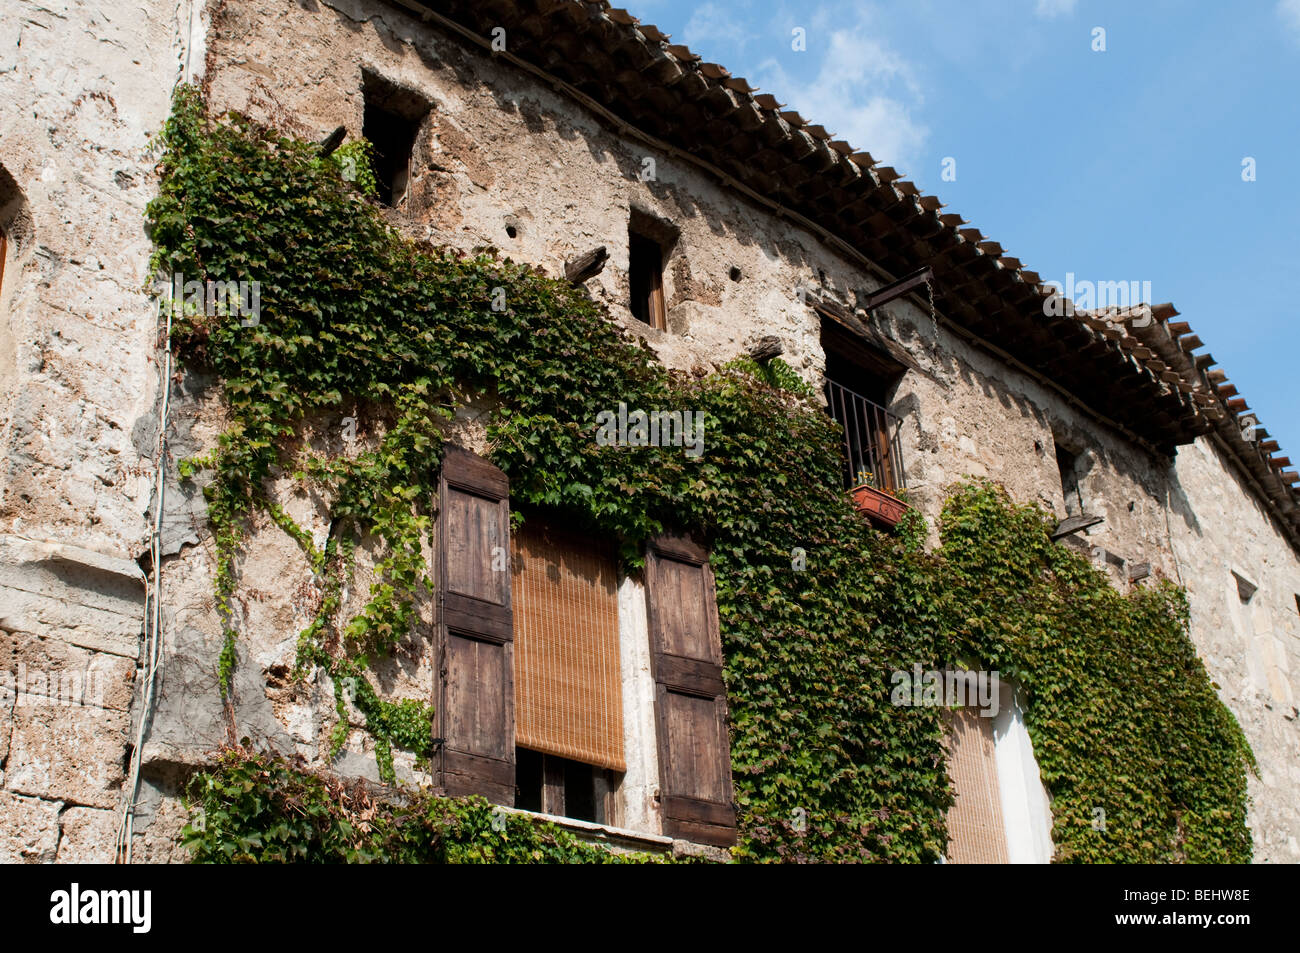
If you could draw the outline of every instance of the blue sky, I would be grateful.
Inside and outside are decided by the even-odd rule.
[[[1150,281],[1153,302],[1173,301],[1282,448],[1300,461],[1297,385],[1300,332],[1287,299],[1296,276],[1300,209],[1300,0],[1244,0],[1238,3],[1076,0],[627,0],[628,11],[724,66],[909,178],[1047,279]],[[806,51],[791,49],[794,28],[804,30]],[[1255,181],[1243,181],[1243,159],[1254,159]],[[943,180],[944,158],[952,158],[955,180]],[[1104,30],[1104,51],[1096,51],[1097,28]]]

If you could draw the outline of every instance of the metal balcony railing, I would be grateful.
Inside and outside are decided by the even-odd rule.
[[[906,487],[905,474],[899,442],[901,420],[883,407],[829,379],[825,385],[830,413],[843,429],[846,456],[843,477],[846,490],[864,483],[859,474],[870,473],[876,488],[891,493]]]

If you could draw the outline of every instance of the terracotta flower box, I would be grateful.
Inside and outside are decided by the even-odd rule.
[[[886,492],[865,483],[850,490],[857,511],[867,516],[873,524],[882,529],[892,529],[909,508],[908,504]]]

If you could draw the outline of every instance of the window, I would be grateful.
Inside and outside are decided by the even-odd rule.
[[[666,328],[666,318],[662,279],[663,251],[654,240],[632,232],[629,237],[629,278],[631,293],[631,308],[634,318],[655,328],[662,330]]]
[[[546,522],[534,514],[512,538],[511,579],[515,652],[515,696],[518,787],[521,802],[538,805],[534,810],[588,820],[606,820],[610,813],[603,798],[625,769],[616,556],[613,546]]]
[[[610,802],[617,783],[611,773],[581,762],[520,748],[517,752],[516,807],[535,812],[605,824],[614,824],[614,811]]]
[[[502,470],[466,451],[448,444],[439,481],[437,675],[435,686],[436,783],[450,796],[480,794],[495,803],[617,826],[624,814],[635,817],[640,830],[723,846],[735,843],[735,817],[714,583],[706,552],[686,538],[664,537],[651,544],[646,563],[644,601],[624,602],[613,546],[535,513],[511,538],[509,482]],[[637,649],[651,669],[623,671],[623,648]],[[635,773],[639,793],[635,798],[624,792],[622,781]],[[641,798],[656,806],[641,810]]]
[[[957,799],[947,815],[950,838],[947,863],[1049,863],[1052,856],[1050,808],[1014,686],[1004,681],[997,682],[998,705],[996,714],[984,714],[975,707],[949,708],[948,770]]]
[[[843,483],[846,489],[868,483],[888,493],[906,487],[905,476],[899,442],[900,419],[885,408],[890,396],[907,368],[883,350],[872,346],[838,323],[823,317],[821,341],[826,358],[826,393],[829,412],[843,429],[845,454]]]
[[[637,209],[632,209],[629,226],[629,263],[630,309],[636,319],[656,329],[663,330],[667,328],[666,305],[664,287],[664,263],[677,238],[677,230],[670,224]]]
[[[997,774],[992,719],[983,716],[974,707],[947,710],[949,725],[949,749],[948,768],[956,799],[947,816],[950,840],[948,861],[952,863],[1008,863],[1006,832],[1001,809],[1001,795]]]
[[[398,87],[367,71],[364,75],[364,110],[362,135],[373,145],[373,164],[378,186],[379,200],[385,205],[397,207],[403,204],[407,196],[412,174],[412,153],[420,126],[429,109],[429,104],[415,93]]]
[[[1085,515],[1079,477],[1077,456],[1058,441],[1056,445],[1056,457],[1065,504],[1067,517]]]

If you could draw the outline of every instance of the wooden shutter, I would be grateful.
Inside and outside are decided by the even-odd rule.
[[[947,768],[956,794],[956,802],[947,814],[949,840],[948,860],[952,863],[1009,863],[1007,843],[1002,813],[994,746],[993,719],[982,715],[974,707],[946,711],[950,726],[948,762]]]
[[[629,231],[629,278],[632,312],[635,317],[653,327],[661,330],[666,328],[666,315],[662,279],[664,248],[656,240],[635,231]]]
[[[719,846],[729,846],[737,840],[721,651],[713,577],[704,550],[689,540],[664,536],[652,543],[647,557],[646,584],[653,673],[656,683],[656,713],[664,834]]]
[[[439,675],[434,698],[437,733],[443,740],[436,760],[440,783],[448,795],[480,794],[497,803],[513,806],[515,785],[514,715],[508,478],[488,461],[448,444],[440,477],[438,605]]]
[[[647,305],[652,327],[662,330],[666,330],[666,313],[664,295],[662,284],[662,266],[658,266],[651,269],[650,278],[650,287]]]

